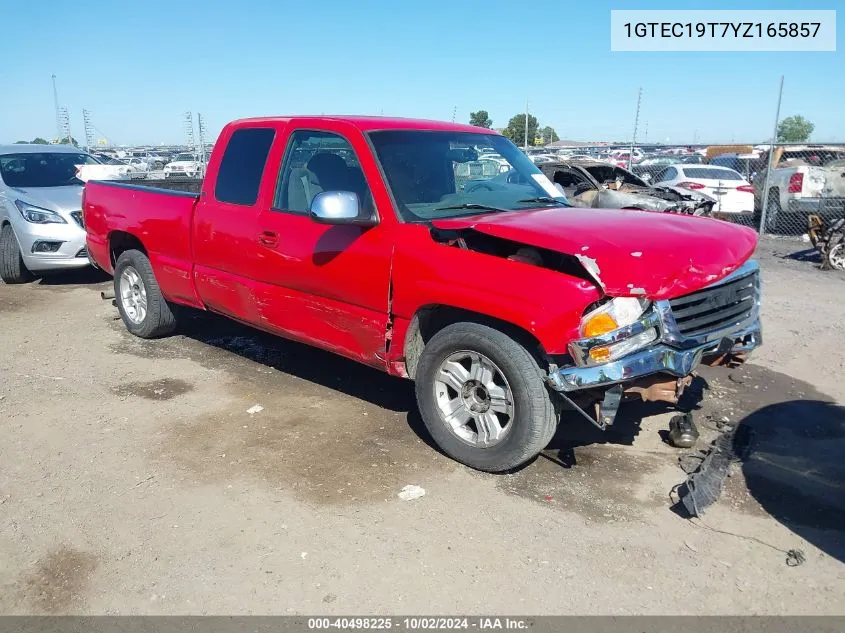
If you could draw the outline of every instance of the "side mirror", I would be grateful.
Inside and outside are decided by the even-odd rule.
[[[309,216],[313,221],[325,224],[342,225],[374,226],[377,222],[373,215],[362,208],[357,193],[345,191],[325,191],[317,194],[312,200],[309,211]]]

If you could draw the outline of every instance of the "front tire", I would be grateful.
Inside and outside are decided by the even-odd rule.
[[[422,352],[416,372],[416,397],[423,421],[434,440],[445,453],[463,464],[482,471],[499,472],[513,469],[532,459],[549,443],[556,429],[557,416],[539,364],[525,347],[506,334],[496,329],[476,323],[457,323],[446,327],[431,338]]]
[[[175,307],[170,305],[163,296],[156,280],[149,260],[143,252],[136,250],[127,250],[118,257],[114,273],[114,289],[118,309],[128,331],[138,337],[148,339],[166,336],[175,330],[177,324],[174,312]]]
[[[33,280],[34,276],[25,266],[17,239],[11,226],[7,224],[0,231],[0,278],[7,284],[20,284],[29,282]]]

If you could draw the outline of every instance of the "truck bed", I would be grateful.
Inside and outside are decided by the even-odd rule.
[[[114,266],[111,250],[117,241],[143,239],[143,247],[155,269],[163,292],[167,298],[192,305],[199,304],[192,282],[191,222],[198,194],[184,189],[197,187],[198,183],[190,181],[166,181],[166,189],[162,181],[152,181],[162,186],[137,185],[116,181],[90,181],[85,185],[84,202],[84,216],[89,254],[98,267],[111,274]]]

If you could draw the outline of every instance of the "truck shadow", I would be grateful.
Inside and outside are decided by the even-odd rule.
[[[405,413],[408,426],[416,436],[434,450],[441,452],[426,429],[416,404],[413,382],[392,376],[329,352],[275,336],[211,313],[190,312],[180,325],[180,334],[199,342],[267,366],[290,375],[367,402],[391,412]],[[690,385],[678,407],[660,403],[646,403],[636,400],[624,403],[613,426],[604,431],[592,426],[575,412],[566,412],[553,439],[542,456],[567,469],[576,465],[575,448],[603,444],[632,445],[640,430],[640,423],[644,418],[669,411],[697,409],[705,382]],[[512,472],[531,466],[530,462]]]
[[[423,441],[431,447],[438,450],[423,423],[416,406],[413,383],[408,380],[390,376],[378,370],[320,349],[265,333],[223,317],[208,313],[194,312],[180,323],[180,334],[199,342],[218,348],[293,376],[367,402],[389,411],[407,414],[408,427]]]
[[[677,405],[659,402],[644,402],[638,399],[624,400],[615,419],[614,424],[603,431],[588,422],[575,412],[565,410],[555,435],[541,457],[554,461],[564,468],[570,468],[577,465],[576,448],[604,444],[611,444],[623,446],[632,446],[640,432],[642,421],[651,416],[668,413],[679,413],[699,410],[708,385],[704,378],[696,376],[691,384],[685,391]],[[662,430],[660,436],[664,443],[668,443],[668,430]]]

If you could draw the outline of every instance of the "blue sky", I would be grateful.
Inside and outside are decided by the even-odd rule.
[[[803,114],[817,125],[812,139],[845,141],[845,41],[838,25],[839,52],[821,53],[610,53],[610,8],[667,9],[697,8],[796,9],[804,3],[749,0],[742,2],[618,2],[426,0],[422,2],[243,0],[142,0],[138,2],[28,0],[4,5],[2,96],[0,100],[0,142],[55,136],[55,120],[50,75],[56,73],[60,102],[69,108],[73,136],[83,138],[82,108],[90,109],[95,126],[117,144],[183,142],[182,112],[201,111],[213,136],[229,119],[270,114],[358,113],[450,119],[455,107],[458,121],[466,121],[471,110],[487,109],[498,128],[530,102],[530,111],[565,138],[582,140],[623,139],[631,136],[638,87],[643,86],[640,139],[648,128],[647,140],[669,142],[761,140],[771,134],[779,75],[786,75],[782,115]],[[842,0],[812,3],[811,9],[837,9]]]

